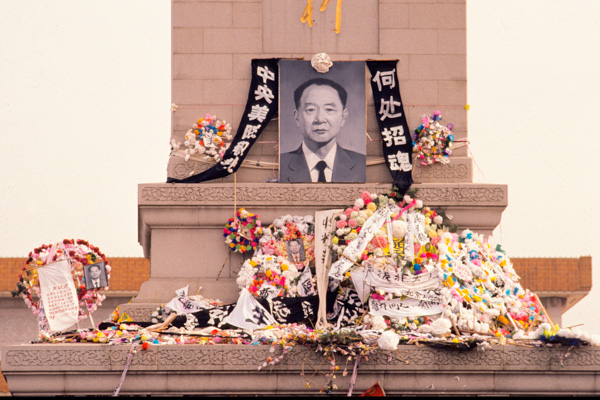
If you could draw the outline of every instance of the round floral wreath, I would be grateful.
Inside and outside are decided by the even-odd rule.
[[[41,300],[38,269],[57,261],[68,259],[71,265],[71,271],[77,292],[79,303],[79,320],[85,319],[89,313],[94,312],[106,297],[98,291],[102,289],[107,290],[108,286],[104,288],[86,289],[85,283],[82,282],[84,277],[84,266],[102,262],[106,263],[105,269],[110,280],[110,269],[106,256],[96,247],[84,240],[65,239],[60,243],[49,245],[44,244],[30,252],[26,264],[22,268],[22,273],[18,275],[17,289],[12,292],[13,296],[21,296],[35,315],[39,315],[41,310]]]
[[[287,242],[301,239],[304,249],[305,260],[295,263],[297,268],[301,270],[306,266],[314,268],[314,218],[309,215],[303,217],[299,216],[286,215],[280,218],[275,219],[271,225],[263,231],[263,235],[259,242],[259,253],[261,254],[281,256],[288,260]]]
[[[269,297],[269,295],[276,297],[293,297],[297,296],[297,291],[296,282],[299,276],[299,273],[296,267],[282,256],[264,255],[258,255],[249,260],[245,261],[238,275],[236,282],[240,289],[247,289],[255,297]],[[262,291],[267,288],[267,292]]]
[[[244,253],[256,250],[259,240],[262,235],[262,231],[261,222],[256,214],[249,213],[241,207],[236,214],[236,218],[230,218],[222,231],[225,238],[225,243],[229,246],[230,251]]]
[[[172,144],[173,150],[178,150],[183,146],[185,149],[185,160],[188,161],[193,154],[205,154],[207,158],[212,158],[215,162],[219,162],[228,148],[230,144],[224,141],[232,139],[231,131],[232,129],[230,124],[223,120],[219,120],[214,116],[207,114],[204,118],[200,118],[192,128],[186,132],[184,143],[178,143],[173,139]]]
[[[422,165],[431,165],[436,162],[446,164],[450,162],[449,156],[452,151],[451,149],[454,138],[451,131],[454,127],[451,123],[446,126],[441,125],[439,121],[442,119],[440,111],[435,111],[432,117],[424,116],[422,119],[422,123],[415,131],[413,139],[413,153],[417,153]]]

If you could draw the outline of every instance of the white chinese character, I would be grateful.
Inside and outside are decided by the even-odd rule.
[[[388,71],[384,72],[377,71],[376,75],[373,77],[373,81],[377,83],[378,87],[379,92],[380,91],[382,90],[382,86],[389,86],[391,90],[396,85],[395,80],[395,67],[392,71]]]
[[[412,166],[410,162],[410,158],[408,153],[403,153],[405,152],[398,151],[396,154],[388,155],[388,161],[390,166],[390,170],[395,171],[403,171],[407,172],[412,170]]]
[[[239,161],[239,157],[234,157],[236,158],[231,158],[222,160],[220,163],[223,167],[227,167],[227,172],[232,173],[233,173],[235,168],[237,165]]]
[[[394,114],[395,108],[396,106],[400,106],[402,104],[398,101],[395,101],[391,95],[389,101],[382,99],[380,108],[379,112],[380,116],[380,120],[382,121],[389,117],[390,118],[396,118],[402,116],[401,112]]]
[[[267,106],[253,105],[251,111],[248,115],[249,120],[257,120],[262,123],[266,117],[269,111],[269,107]]]
[[[259,100],[264,99],[267,103],[271,104],[275,96],[273,95],[272,90],[265,85],[259,85],[257,89],[254,92],[255,96],[255,100]]]
[[[404,135],[404,130],[402,125],[398,126],[391,127],[391,131],[386,127],[382,133],[383,140],[388,148],[393,145],[402,145],[406,144],[406,138]]]
[[[270,80],[274,81],[275,77],[274,73],[270,71],[267,67],[263,67],[259,66],[258,68],[257,66],[257,75],[262,78],[264,84],[268,81],[266,80]]]
[[[244,140],[250,139],[254,139],[256,138],[256,134],[259,129],[261,126],[260,124],[258,125],[246,125],[246,126],[242,135],[241,139]]]
[[[239,156],[242,155],[249,146],[250,143],[246,141],[239,141],[241,142],[237,143],[233,149],[233,153],[235,156]]]

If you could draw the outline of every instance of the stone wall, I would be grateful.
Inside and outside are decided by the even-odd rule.
[[[494,346],[486,350],[460,350],[427,346],[403,345],[395,351],[378,351],[359,364],[352,395],[360,395],[378,381],[388,396],[469,396],[512,395],[587,396],[600,394],[600,348],[589,346],[568,347]],[[121,389],[120,395],[263,395],[316,396],[327,385],[330,363],[324,356],[310,348],[299,345],[283,357],[282,363],[257,370],[270,357],[277,358],[281,353],[280,346],[274,353],[270,353],[271,346],[244,346],[226,344],[217,346],[179,345],[150,346],[148,351],[137,350],[133,357]],[[119,383],[131,349],[131,345],[62,344],[54,345],[2,346],[2,369],[14,396],[54,395],[111,395]],[[349,391],[354,362],[338,354],[335,358],[339,369],[336,373],[334,396],[346,396]],[[345,367],[349,374],[343,376]]]
[[[235,132],[245,107],[251,74],[250,61],[254,58],[303,58],[308,61],[315,53],[326,52],[335,61],[378,59],[398,59],[397,70],[400,89],[409,128],[413,130],[419,125],[422,116],[440,109],[445,123],[454,123],[454,137],[459,141],[467,138],[466,95],[466,0],[345,0],[342,5],[340,33],[335,34],[336,2],[332,1],[324,12],[319,12],[320,0],[313,1],[313,27],[300,21],[307,2],[299,0],[172,0],[172,101],[179,106],[172,116],[172,138],[180,142],[194,122],[209,113],[230,122]],[[472,182],[472,165],[464,143],[456,142],[451,164],[423,168],[416,164],[413,173],[414,182]],[[367,89],[367,182],[391,182],[390,175],[382,161],[381,143],[371,92]],[[277,163],[278,122],[274,119],[267,127],[248,155],[247,160]],[[183,178],[193,171],[199,172],[212,165],[176,157],[169,160],[168,175],[175,178]],[[236,176],[237,182],[262,182],[278,176],[276,168],[251,168],[241,167]],[[233,182],[234,176],[228,176],[223,182]]]
[[[319,11],[321,1],[313,1],[312,27],[300,21],[307,1],[293,0],[172,0],[172,101],[176,106],[172,115],[172,139],[182,143],[186,131],[208,113],[230,122],[235,133],[246,105],[251,76],[251,59],[256,58],[311,59],[315,53],[327,53],[333,62],[372,59],[397,60],[397,76],[409,129],[414,130],[421,122],[422,116],[441,110],[444,123],[453,123],[456,141],[450,164],[424,167],[414,162],[412,174],[421,199],[432,208],[441,207],[455,217],[454,224],[488,235],[494,230],[507,203],[506,185],[476,185],[472,183],[472,162],[464,145],[467,137],[466,98],[466,0],[345,0],[341,8],[341,30],[335,34],[336,2],[331,2],[324,12]],[[151,277],[127,311],[141,317],[154,308],[154,304],[172,299],[175,290],[188,284],[192,292],[202,289],[201,294],[228,302],[237,300],[236,275],[244,259],[238,254],[229,255],[222,238],[222,227],[238,208],[243,207],[259,216],[265,226],[279,216],[312,214],[315,210],[337,208],[352,204],[362,191],[388,192],[392,179],[383,158],[382,144],[369,82],[370,78],[366,70],[367,103],[366,114],[367,181],[363,184],[277,184],[279,131],[277,115],[267,126],[236,173],[221,179],[195,184],[139,184],[139,240],[144,249],[144,256],[151,260]],[[168,177],[183,178],[214,165],[200,159],[186,161],[180,156],[171,156],[167,168]]]

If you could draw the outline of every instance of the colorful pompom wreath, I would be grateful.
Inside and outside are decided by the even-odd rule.
[[[200,118],[192,128],[186,132],[184,143],[178,143],[173,139],[172,144],[173,150],[176,151],[183,147],[185,153],[184,157],[187,162],[194,154],[204,154],[206,158],[212,158],[215,162],[219,162],[231,143],[225,141],[231,141],[232,137],[231,132],[232,129],[230,124],[223,120],[218,120],[217,117],[206,114],[205,118]]]
[[[436,162],[446,164],[450,162],[449,157],[452,151],[452,144],[454,137],[451,131],[454,127],[451,123],[446,126],[441,125],[439,121],[442,119],[440,111],[435,111],[433,116],[423,116],[421,125],[415,130],[413,138],[413,153],[416,154],[422,165],[431,165]]]
[[[225,238],[225,242],[229,247],[231,251],[243,253],[255,251],[258,245],[258,241],[262,235],[262,230],[261,223],[256,214],[249,213],[241,207],[236,214],[236,218],[230,218],[224,228],[223,233]]]
[[[27,305],[38,318],[42,307],[40,300],[41,296],[38,270],[49,264],[59,261],[66,260],[70,261],[72,275],[77,292],[77,297],[79,301],[79,320],[84,319],[98,308],[106,296],[99,293],[99,289],[108,290],[108,282],[111,268],[105,255],[96,247],[84,240],[65,239],[61,242],[51,245],[44,244],[30,252],[27,260],[22,268],[22,273],[18,275],[17,289],[12,292],[13,297],[21,296]],[[107,283],[106,287],[94,288],[86,288],[84,266],[104,263]]]

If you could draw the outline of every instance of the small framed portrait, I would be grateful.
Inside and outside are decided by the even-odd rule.
[[[349,61],[335,63],[329,72],[324,74],[313,70],[310,61],[290,60],[281,60],[279,64],[280,78],[280,96],[279,121],[280,143],[279,181],[283,183],[294,182],[366,182],[366,116],[365,63]]]
[[[304,247],[302,238],[297,239],[288,241],[286,243],[287,259],[292,262],[296,263],[300,263],[306,260]]]
[[[104,262],[97,263],[84,266],[84,276],[85,286],[87,290],[99,288],[103,288],[108,286],[108,279],[106,269],[106,263]]]

